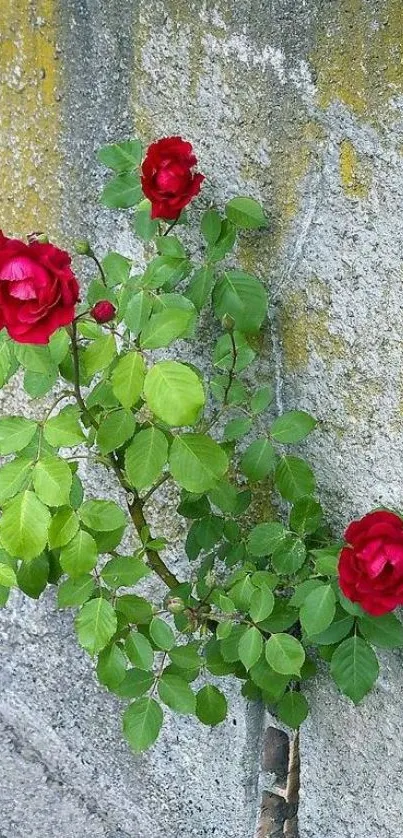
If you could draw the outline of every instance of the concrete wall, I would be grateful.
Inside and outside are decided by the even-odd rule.
[[[317,471],[322,497],[338,530],[351,517],[381,503],[400,505],[402,500],[403,379],[401,374],[403,315],[401,297],[403,226],[403,14],[400,0],[155,0],[0,0],[0,160],[2,227],[10,234],[46,228],[63,243],[71,234],[91,236],[98,247],[129,247],[126,222],[101,210],[96,203],[101,174],[93,161],[93,150],[104,141],[136,131],[146,140],[176,131],[192,140],[219,197],[247,191],[263,199],[272,219],[271,231],[258,245],[242,246],[238,255],[244,267],[266,278],[272,293],[273,355],[277,378],[279,406],[306,406],[324,422],[306,448]],[[260,805],[259,752],[263,722],[259,708],[246,708],[234,693],[228,723],[212,732],[189,722],[171,720],[159,745],[141,760],[133,757],[120,739],[118,705],[95,685],[88,660],[75,648],[70,617],[56,612],[50,596],[38,604],[19,599],[1,616],[2,648],[0,683],[1,760],[0,767],[1,834],[5,838],[76,838],[180,838],[253,838]],[[312,713],[301,734],[302,779],[299,838],[401,838],[401,727],[403,680],[399,655],[388,654],[377,689],[358,711],[341,699],[322,676],[311,689]],[[4,394],[3,406],[20,402],[20,393]]]

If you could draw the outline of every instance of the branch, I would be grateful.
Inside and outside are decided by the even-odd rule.
[[[227,385],[225,389],[224,398],[224,404],[227,404],[227,399],[233,382],[236,364],[237,358],[237,349],[232,329],[227,333],[229,333],[232,346],[232,363],[229,372],[229,376]]]
[[[126,480],[124,475],[113,453],[108,456],[108,460],[120,484],[127,494],[132,496],[132,501],[127,497],[127,502],[130,515],[135,528],[140,537],[143,530],[147,525],[142,508],[144,502]],[[86,416],[95,429],[98,429],[99,425],[86,406],[81,393],[80,382],[79,357],[78,352],[76,323],[73,321],[71,329],[71,342],[73,359],[74,381],[74,391],[77,402],[83,415]],[[165,583],[170,588],[176,588],[180,583],[176,576],[171,572],[157,552],[153,549],[145,548],[146,555],[150,566]]]

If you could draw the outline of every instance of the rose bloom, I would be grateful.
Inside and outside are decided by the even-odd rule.
[[[345,538],[349,545],[342,549],[339,562],[339,582],[342,592],[353,602],[359,603],[365,611],[375,616],[384,614],[403,604],[403,520],[397,515],[388,511],[375,511],[364,516],[361,520],[352,522],[345,532]]]
[[[142,167],[142,188],[145,196],[151,201],[152,207],[151,218],[174,219],[178,218],[182,210],[200,191],[205,176],[194,171],[197,161],[191,144],[176,136],[161,139],[149,146]]]
[[[20,343],[47,344],[51,335],[60,327],[70,324],[74,317],[74,307],[79,297],[79,285],[70,267],[71,259],[68,253],[48,243],[43,243],[34,240],[27,244],[19,240],[5,237],[0,230],[0,328],[6,328],[11,338]]]
[[[116,308],[110,301],[106,300],[101,300],[94,305],[90,312],[93,318],[100,324],[105,323],[111,320],[115,317],[116,312]]]

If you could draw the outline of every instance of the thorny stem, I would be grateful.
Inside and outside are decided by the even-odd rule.
[[[229,333],[232,346],[232,363],[229,372],[228,382],[225,389],[224,398],[224,404],[227,404],[227,399],[233,382],[236,364],[237,358],[237,349],[233,332],[231,329]]]
[[[108,458],[110,464],[115,473],[120,484],[128,495],[127,502],[130,515],[135,528],[140,538],[142,532],[147,525],[142,508],[144,501],[139,496],[137,492],[128,484],[120,467],[113,453]],[[76,324],[73,321],[70,332],[73,359],[74,381],[74,391],[76,399],[82,413],[90,422],[96,430],[99,426],[98,423],[94,418],[86,406],[81,392],[80,383],[79,357],[78,352]],[[165,583],[171,589],[176,587],[180,584],[178,579],[168,568],[156,550],[145,547],[145,550],[149,565]]]
[[[107,282],[105,273],[102,264],[92,250],[87,255],[93,260],[97,267],[101,277],[102,282],[106,288],[107,286]]]
[[[169,480],[171,476],[169,473],[164,473],[161,477],[149,490],[141,499],[143,506],[148,500],[160,486],[164,484],[168,480]]]
[[[178,216],[168,227],[163,234],[163,237],[167,236],[175,226],[178,223],[179,219],[180,216]]]

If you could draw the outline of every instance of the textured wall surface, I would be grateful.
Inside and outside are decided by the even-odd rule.
[[[241,265],[266,279],[272,295],[273,359],[277,377],[278,406],[306,406],[323,421],[306,448],[318,475],[321,494],[337,530],[351,517],[381,503],[398,506],[402,501],[403,379],[402,375],[403,129],[403,12],[400,0],[144,0],[0,0],[0,140],[1,226],[14,235],[44,228],[64,244],[70,235],[90,235],[98,248],[130,247],[127,222],[97,207],[101,173],[94,163],[94,150],[106,140],[137,132],[146,141],[163,134],[180,133],[192,140],[217,197],[249,192],[262,199],[271,217],[270,234],[239,247]],[[77,838],[254,838],[260,803],[259,754],[263,720],[258,707],[246,707],[233,692],[229,721],[213,732],[187,720],[171,720],[156,748],[143,758],[134,758],[120,738],[118,703],[95,686],[89,662],[75,645],[70,616],[56,612],[50,596],[38,604],[21,598],[1,614],[0,726],[1,746],[0,774],[1,834],[4,838]],[[403,677],[399,655],[388,654],[378,688],[358,710],[337,695],[323,676],[311,689],[312,713],[301,734],[302,781],[300,815],[300,838],[401,838]],[[19,392],[2,395],[2,406],[21,405]],[[100,476],[92,475],[92,486],[96,492]]]

